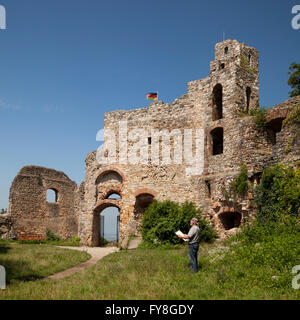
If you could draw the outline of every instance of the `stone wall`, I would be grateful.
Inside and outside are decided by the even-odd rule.
[[[51,169],[35,166],[25,166],[20,171],[13,181],[10,191],[9,204],[9,212],[13,221],[13,229],[18,238],[27,234],[40,235],[45,239],[47,228],[63,239],[72,237],[78,234],[78,214],[75,207],[77,186],[75,182],[71,181],[64,173]],[[48,189],[55,190],[57,197],[57,202],[46,202],[46,194]]]
[[[254,214],[250,205],[252,198],[251,193],[236,203],[225,198],[223,191],[239,173],[241,164],[246,164],[250,183],[258,183],[263,169],[278,162],[291,163],[300,159],[299,152],[300,148],[294,128],[283,126],[283,122],[293,106],[300,103],[300,96],[290,99],[268,110],[266,128],[262,131],[258,131],[250,112],[259,108],[259,56],[257,50],[235,40],[227,40],[215,45],[215,60],[210,63],[210,73],[208,77],[188,83],[187,93],[171,103],[155,102],[145,108],[126,111],[113,111],[105,114],[105,122],[104,145],[100,150],[92,152],[86,156],[86,170],[84,182],[78,187],[64,173],[49,169],[31,166],[23,168],[13,182],[10,195],[10,210],[17,234],[24,232],[44,233],[47,227],[64,238],[78,234],[83,244],[95,246],[99,244],[100,234],[100,213],[109,206],[120,208],[120,240],[125,247],[129,235],[140,235],[143,212],[153,199],[175,201],[180,203],[191,201],[201,208],[205,217],[212,222],[221,236],[233,233],[246,219]],[[46,203],[45,195],[48,188],[58,190],[58,203]],[[121,199],[108,199],[113,192],[119,194]],[[292,148],[287,147],[292,143]]]
[[[257,130],[250,112],[259,108],[259,59],[257,50],[233,40],[227,40],[216,45],[215,60],[210,63],[210,77],[188,83],[188,93],[171,103],[164,103],[160,101],[150,104],[148,108],[125,111],[116,111],[105,114],[105,128],[108,132],[102,152],[108,163],[98,163],[96,151],[89,154],[86,160],[86,171],[84,209],[81,219],[79,233],[83,243],[97,245],[97,237],[99,220],[98,216],[105,207],[114,206],[120,208],[120,229],[121,240],[127,239],[130,234],[138,234],[140,230],[140,223],[145,205],[141,204],[140,196],[162,200],[170,200],[178,202],[192,201],[202,208],[205,216],[212,221],[222,236],[241,224],[245,218],[253,215],[250,206],[251,194],[236,205],[225,204],[222,187],[227,186],[240,173],[240,164],[246,164],[249,174],[249,180],[256,182],[265,167],[276,162],[300,158],[295,151],[288,154],[285,150],[287,138],[292,134],[288,128],[282,128],[275,134],[277,138],[276,143],[272,142],[267,131],[261,133]],[[204,156],[199,159],[200,174],[187,174],[189,165],[184,162],[185,154],[181,164],[174,163],[174,140],[181,137],[183,146],[186,142],[184,138],[186,129],[192,129],[194,133],[193,153],[196,153],[195,136],[197,130],[202,130],[198,143],[204,147]],[[162,153],[165,149],[160,141],[159,149],[161,152],[158,158],[152,157],[150,161],[145,154],[152,154],[154,147],[155,129],[174,133],[170,141],[171,156],[170,163],[162,163]],[[138,155],[143,155],[136,164],[129,155],[124,155],[122,140],[127,142],[127,150],[135,148]],[[122,200],[110,200],[105,197],[114,190],[122,196]],[[295,101],[292,99],[274,109],[283,109]],[[98,177],[106,173],[106,180],[102,182]],[[122,122],[126,122],[126,131],[119,127]]]
[[[11,215],[9,214],[0,214],[0,239],[11,239],[13,236],[12,231],[12,227],[13,223],[12,222]]]

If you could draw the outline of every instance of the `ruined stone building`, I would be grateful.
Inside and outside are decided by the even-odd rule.
[[[243,223],[246,218],[253,214],[250,206],[251,194],[235,204],[226,202],[222,191],[239,173],[241,164],[247,165],[249,182],[258,183],[263,169],[278,162],[289,163],[299,160],[300,143],[295,138],[295,133],[290,127],[282,125],[283,121],[294,106],[300,103],[300,97],[295,97],[267,110],[267,122],[265,130],[259,132],[253,120],[252,111],[259,109],[259,55],[257,50],[235,40],[227,40],[215,45],[215,60],[210,63],[210,73],[208,77],[188,83],[188,92],[171,103],[155,102],[145,108],[128,111],[113,111],[105,114],[105,145],[99,152],[95,151],[87,155],[85,179],[79,187],[62,172],[35,166],[24,166],[12,182],[9,201],[9,214],[0,218],[7,222],[0,222],[0,236],[7,237],[13,232],[19,237],[26,234],[40,234],[45,237],[47,228],[63,238],[79,236],[83,244],[97,246],[99,242],[100,232],[100,214],[106,208],[112,206],[120,209],[120,241],[124,244],[130,235],[139,234],[144,210],[154,200],[170,200],[182,203],[190,200],[203,209],[203,213],[214,225],[220,235],[229,234]],[[57,196],[54,203],[46,203],[46,193],[48,189],[54,190]],[[187,146],[191,146],[192,156],[200,150],[198,156],[191,162],[186,161],[188,150]],[[109,197],[113,193],[119,194],[121,198],[117,200]],[[138,154],[137,160],[128,156],[127,150],[130,154]],[[169,136],[169,145],[163,138]],[[103,160],[99,162],[98,155]]]

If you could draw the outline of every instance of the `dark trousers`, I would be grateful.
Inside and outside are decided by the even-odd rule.
[[[197,255],[199,248],[199,243],[195,243],[193,244],[189,244],[189,256],[191,272],[194,273],[196,273],[198,270],[198,262]]]

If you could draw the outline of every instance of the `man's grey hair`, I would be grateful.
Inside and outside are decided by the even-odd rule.
[[[196,224],[198,224],[198,220],[199,219],[195,218],[190,219]]]

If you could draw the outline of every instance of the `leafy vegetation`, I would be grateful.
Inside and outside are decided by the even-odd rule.
[[[293,146],[300,141],[300,103],[296,104],[297,105],[292,106],[286,118],[283,122],[283,127],[289,127],[292,132],[294,132],[294,135],[289,142],[289,152],[293,151],[292,150],[292,146]]]
[[[254,121],[256,128],[259,132],[264,132],[262,131],[266,130],[267,123],[266,116],[266,108],[264,107],[261,108],[257,110],[255,109],[250,110],[250,115],[254,117]]]
[[[248,180],[248,170],[246,165],[242,164],[240,167],[241,169],[239,175],[231,181],[231,182],[228,189],[224,185],[222,188],[222,192],[226,202],[229,203],[231,199],[235,205],[236,204],[238,199],[238,197],[245,197],[247,194],[249,189]]]
[[[46,232],[46,236],[48,241],[59,241],[61,240],[59,236],[53,233],[51,230],[47,229]]]
[[[241,53],[240,59],[242,68],[243,68],[251,73],[256,74],[254,73],[258,73],[258,70],[254,68],[250,68],[249,62],[246,56],[242,54]]]
[[[194,204],[190,202],[187,202],[182,205],[169,201],[160,202],[154,201],[145,211],[142,222],[142,236],[144,245],[157,246],[161,245],[176,244],[182,243],[182,240],[175,235],[176,230],[180,230],[184,233],[188,233],[190,226],[190,220],[194,217],[198,218],[199,222],[198,225],[201,231],[201,241],[212,241],[217,237],[212,227],[205,219],[201,217],[201,210],[196,208]]]
[[[199,250],[199,272],[194,275],[190,274],[187,245],[179,249],[147,249],[123,250],[105,257],[96,264],[71,276],[61,280],[47,280],[10,283],[6,290],[0,291],[0,299],[53,299],[60,300],[79,299],[122,300],[130,299],[147,300],[151,299],[168,300],[231,299],[300,299],[300,290],[294,290],[291,284],[294,276],[291,272],[291,266],[300,264],[299,234],[292,228],[282,232],[285,227],[278,228],[274,234],[271,227],[269,228],[270,234],[266,236],[263,227],[250,227],[237,236],[226,242],[202,243]],[[288,250],[283,249],[288,245]]]
[[[290,97],[294,97],[300,95],[300,64],[298,64],[294,62],[290,65],[288,75],[289,73],[290,77],[288,80],[288,83],[291,87],[293,90],[289,93],[290,95]]]
[[[187,300],[210,299],[264,299],[268,300],[289,299],[300,300],[300,291],[292,288],[292,281],[295,276],[291,271],[293,267],[300,264],[300,219],[299,215],[300,187],[300,168],[278,165],[265,169],[260,183],[255,190],[255,197],[258,213],[255,222],[248,222],[236,236],[224,241],[216,241],[212,243],[201,243],[199,253],[199,272],[194,275],[190,274],[187,245],[183,244],[177,247],[166,241],[159,241],[166,244],[167,250],[161,246],[154,248],[139,248],[135,250],[123,250],[105,257],[95,265],[62,280],[51,280],[31,281],[59,271],[62,267],[66,268],[71,259],[69,254],[80,254],[69,250],[54,252],[54,247],[33,245],[23,246],[5,241],[0,242],[0,263],[9,267],[9,283],[6,290],[0,290],[0,299],[99,299],[103,300],[134,299]],[[169,201],[161,203],[155,202],[148,208],[146,222],[147,229],[143,229],[150,240],[159,235],[161,229],[163,237],[170,235],[169,228],[174,222],[174,229],[181,228],[184,233],[188,231],[190,217],[202,214],[191,202],[181,206]],[[247,173],[245,166],[241,166],[241,173],[232,183],[232,188],[244,195],[247,189],[245,185]],[[158,230],[152,230],[159,222],[162,228]],[[182,218],[177,221],[174,216],[176,212]]]
[[[300,167],[296,169],[278,164],[280,165],[272,166],[264,170],[261,182],[255,189],[255,200],[258,208],[257,217],[261,222],[265,223],[269,221],[279,221],[285,216],[299,217],[300,197]]]
[[[2,208],[0,212],[0,214],[6,214],[7,213],[7,209]]]
[[[99,245],[102,246],[104,246],[108,244],[110,242],[108,240],[102,237],[100,237]]]
[[[283,126],[294,127],[300,124],[300,103],[299,103],[295,105],[294,105],[289,112],[286,118],[283,122]]]

